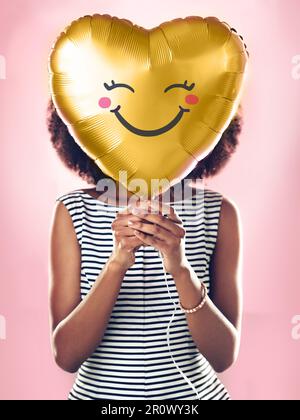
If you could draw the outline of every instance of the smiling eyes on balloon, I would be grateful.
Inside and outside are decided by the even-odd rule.
[[[195,84],[196,83],[193,83],[189,86],[188,87],[187,80],[183,83],[173,84],[164,89],[165,94],[168,90],[170,90],[174,88],[182,88],[186,90],[190,91],[194,88]],[[121,87],[126,88],[134,92],[134,88],[129,85],[124,83],[115,83],[112,79],[111,83],[112,83],[110,87],[107,83],[104,83],[104,87],[108,90],[112,90],[112,89]],[[190,105],[193,105],[198,103],[199,99],[197,95],[191,94],[189,94],[185,96],[185,102]],[[111,101],[109,97],[101,97],[98,103],[101,108],[107,108],[111,105]]]

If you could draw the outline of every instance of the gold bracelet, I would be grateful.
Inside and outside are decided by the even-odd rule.
[[[195,307],[190,309],[185,308],[182,306],[180,301],[179,300],[179,305],[182,311],[186,313],[193,313],[202,308],[204,305],[207,299],[207,290],[206,286],[203,282],[201,283],[202,287],[201,296],[201,300],[199,304]]]

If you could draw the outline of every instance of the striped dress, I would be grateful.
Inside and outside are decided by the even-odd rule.
[[[123,280],[103,338],[92,355],[82,363],[68,397],[71,400],[92,400],[96,399],[121,400],[195,400],[229,400],[230,396],[209,363],[196,346],[189,331],[186,316],[178,306],[179,297],[174,280],[170,274],[164,272],[159,252],[150,246],[142,247],[136,253],[135,264],[129,268]],[[70,214],[81,250],[81,299],[86,296],[113,250],[113,237],[111,225],[117,213],[123,206],[117,207],[99,200],[83,190],[75,190],[56,198],[64,204]],[[186,256],[197,275],[210,291],[209,264],[216,242],[222,197],[220,193],[205,188],[197,191],[195,195],[187,199],[172,204],[182,221],[186,232],[185,239]]]

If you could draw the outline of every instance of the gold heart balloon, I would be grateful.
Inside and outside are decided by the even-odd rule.
[[[241,37],[227,24],[214,17],[202,18],[197,16],[175,19],[148,30],[134,24],[128,20],[106,15],[83,16],[72,22],[56,40],[49,57],[50,88],[53,101],[60,116],[68,127],[69,132],[82,149],[106,175],[118,181],[130,191],[150,197],[158,193],[159,180],[168,180],[170,185],[174,185],[187,175],[214,147],[236,113],[246,73],[248,54]]]

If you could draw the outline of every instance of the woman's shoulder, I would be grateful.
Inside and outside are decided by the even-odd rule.
[[[67,192],[59,194],[56,199],[56,201],[64,201],[68,202],[73,200],[79,202],[79,201],[83,201],[87,198],[94,198],[96,193],[96,189],[94,188],[79,188],[77,189],[71,190]]]
[[[204,190],[204,194],[207,199],[211,199],[211,200],[215,199],[219,199],[221,201],[222,207],[224,207],[227,212],[238,212],[238,207],[235,201],[230,197],[216,190],[214,190],[209,188],[205,188]]]
[[[214,190],[210,188],[205,187],[203,190],[203,192],[204,198],[209,200],[214,199],[219,199],[219,200],[223,198],[223,194],[218,191]]]
[[[70,229],[72,225],[77,237],[79,243],[81,246],[82,235],[82,231],[83,219],[85,211],[84,197],[81,189],[76,189],[63,193],[59,194],[56,199],[56,204],[54,212],[54,219],[62,226],[67,226],[69,222]]]
[[[235,200],[227,195],[215,190],[209,189],[205,192],[207,193],[208,201],[210,200],[214,201],[215,200],[219,200],[219,206],[220,204],[219,213],[219,219],[220,229],[225,228],[226,231],[231,232],[234,228],[238,229],[240,224],[240,213],[239,208]]]
[[[58,194],[56,200],[61,200],[65,199],[78,197],[81,196],[84,191],[83,189],[73,189],[75,190],[70,190],[66,192],[62,192]]]
[[[219,217],[221,221],[227,225],[234,225],[232,224],[238,225],[240,217],[240,212],[237,204],[234,199],[225,194],[215,190],[208,188],[204,188],[204,199],[208,208],[214,208],[217,206],[219,209]]]
[[[61,193],[57,196],[55,200],[58,206],[60,205],[64,205],[70,212],[81,212],[85,206],[85,203],[92,199],[91,195],[88,194],[85,190],[86,189],[75,189],[67,192]]]
[[[208,188],[205,192],[206,207],[205,205],[206,221],[210,228],[207,231],[212,243],[215,244],[216,242],[227,245],[229,241],[233,241],[241,236],[241,226],[239,209],[236,203],[233,199],[222,193]]]

